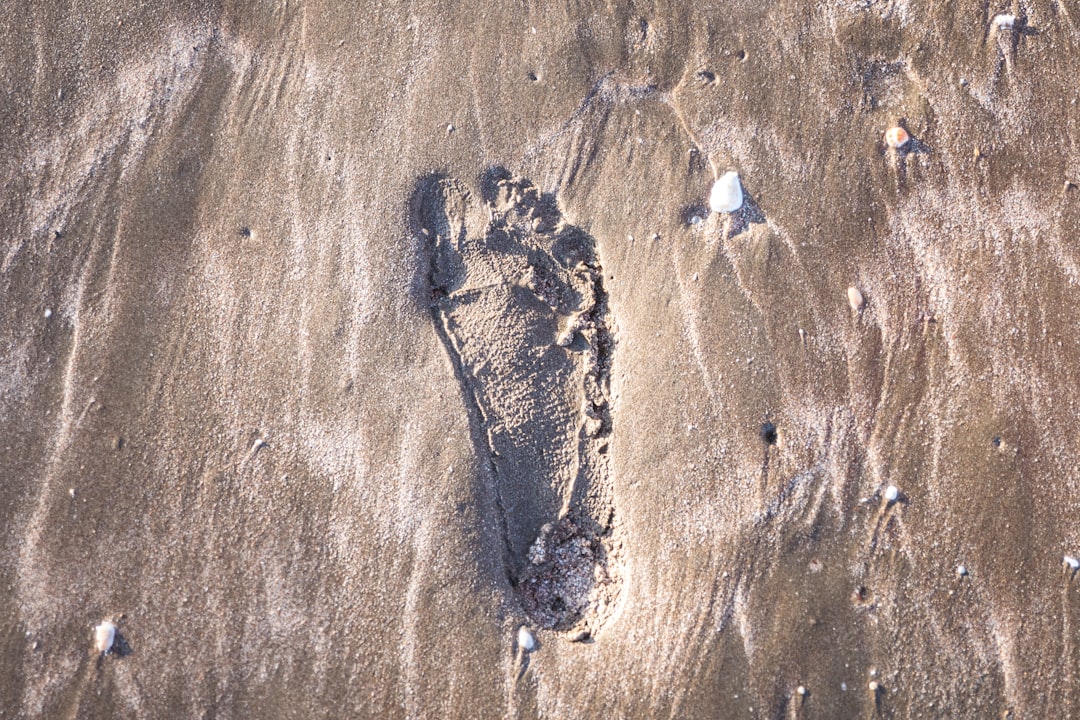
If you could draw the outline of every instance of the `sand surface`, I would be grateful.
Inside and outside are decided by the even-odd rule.
[[[0,26],[0,718],[1050,718],[1080,715],[1080,583],[1063,559],[1080,553],[1080,6],[1075,1],[807,0],[627,3],[422,2],[13,0]],[[729,169],[740,173],[746,203],[735,213],[708,212],[711,183]],[[884,131],[900,124],[913,138],[902,151],[886,147]],[[103,619],[118,628],[109,654],[94,649]]]

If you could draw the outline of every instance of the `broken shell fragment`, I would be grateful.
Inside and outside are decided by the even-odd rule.
[[[97,625],[94,630],[94,649],[101,654],[107,654],[111,649],[115,639],[116,631],[116,627],[114,623],[106,620]]]
[[[1063,558],[1063,565],[1070,571],[1072,575],[1075,575],[1080,568],[1080,559],[1070,555],[1065,555]]]
[[[720,177],[713,185],[710,196],[709,205],[714,212],[733,212],[742,207],[744,198],[740,180],[738,173],[730,170]]]
[[[861,291],[856,286],[850,286],[847,290],[847,294],[850,305],[853,311],[858,312],[862,310],[865,305],[865,299]]]
[[[579,643],[583,643],[589,641],[591,638],[591,633],[587,630],[580,630],[568,638],[570,642]]]
[[[518,647],[525,652],[531,652],[535,647],[535,639],[531,632],[525,626],[521,626],[518,631],[517,638]]]
[[[910,135],[903,127],[897,126],[888,129],[885,134],[885,142],[891,148],[899,150],[905,147],[910,141]]]

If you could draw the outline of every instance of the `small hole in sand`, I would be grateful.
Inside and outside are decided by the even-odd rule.
[[[709,214],[709,210],[707,206],[703,204],[686,205],[680,212],[680,217],[683,224],[687,226],[696,226],[702,224]]]
[[[760,434],[762,441],[769,445],[775,445],[777,441],[777,429],[774,423],[767,421],[761,425]]]
[[[239,234],[243,237],[247,238],[251,237],[252,233],[251,229],[247,226],[239,228]]]
[[[999,436],[995,436],[992,440],[992,444],[996,447],[1000,447],[1001,443],[1001,437]]]
[[[530,81],[535,82],[539,80],[539,77],[537,73],[533,72],[528,72],[527,76]]]

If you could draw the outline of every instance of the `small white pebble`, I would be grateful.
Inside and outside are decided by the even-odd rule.
[[[797,687],[796,692],[799,696],[805,696],[807,693],[807,689],[803,686],[801,685]]]
[[[524,626],[519,628],[517,636],[517,643],[519,648],[526,652],[532,651],[535,647],[535,639],[532,633]]]
[[[70,488],[68,492],[69,492],[69,496],[72,498],[76,498],[76,489],[74,488]]]
[[[115,624],[106,620],[97,625],[94,630],[94,647],[96,651],[102,654],[108,653],[111,649],[115,640],[116,628]]]
[[[1069,555],[1065,555],[1063,558],[1063,562],[1068,568],[1074,572],[1080,569],[1080,560],[1073,556]]]
[[[959,565],[956,569],[956,574],[960,577],[965,577],[969,575],[969,572],[965,565]]]
[[[742,207],[744,198],[740,180],[738,173],[734,171],[728,171],[714,183],[710,195],[709,206],[715,212],[733,212]]]
[[[1011,14],[1000,14],[995,16],[992,22],[995,27],[1002,30],[1013,30],[1016,20],[1016,16]]]
[[[257,438],[254,442],[252,447],[252,451],[257,451],[261,449],[267,445],[266,441],[262,438]]]
[[[898,488],[893,485],[889,485],[886,489],[884,493],[885,498],[889,503],[894,502],[898,499],[900,494]]]
[[[53,312],[51,308],[46,308],[44,311],[44,318],[47,319],[51,318],[53,314]]]
[[[862,310],[865,305],[865,299],[861,291],[856,286],[850,286],[847,290],[847,294],[850,305],[853,311],[858,312]]]
[[[448,124],[446,128],[447,135],[448,134],[450,134],[454,132],[455,128],[453,124]]]
[[[695,226],[703,222],[702,218],[697,215],[692,215],[689,221],[690,224]]]
[[[878,681],[869,681],[868,687],[871,692],[876,692],[880,687]]]
[[[841,687],[842,692],[846,692],[848,688],[846,682],[842,682],[840,687]]]

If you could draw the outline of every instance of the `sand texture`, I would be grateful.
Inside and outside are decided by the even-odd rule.
[[[1080,8],[1075,0],[999,3],[929,0],[744,0],[700,3],[426,2],[12,0],[0,27],[0,718],[1051,718],[1080,716],[1080,583],[1065,558],[1080,555]],[[712,182],[732,169],[740,174],[744,204],[732,213],[709,212]],[[898,150],[883,138],[896,125],[912,138]]]

